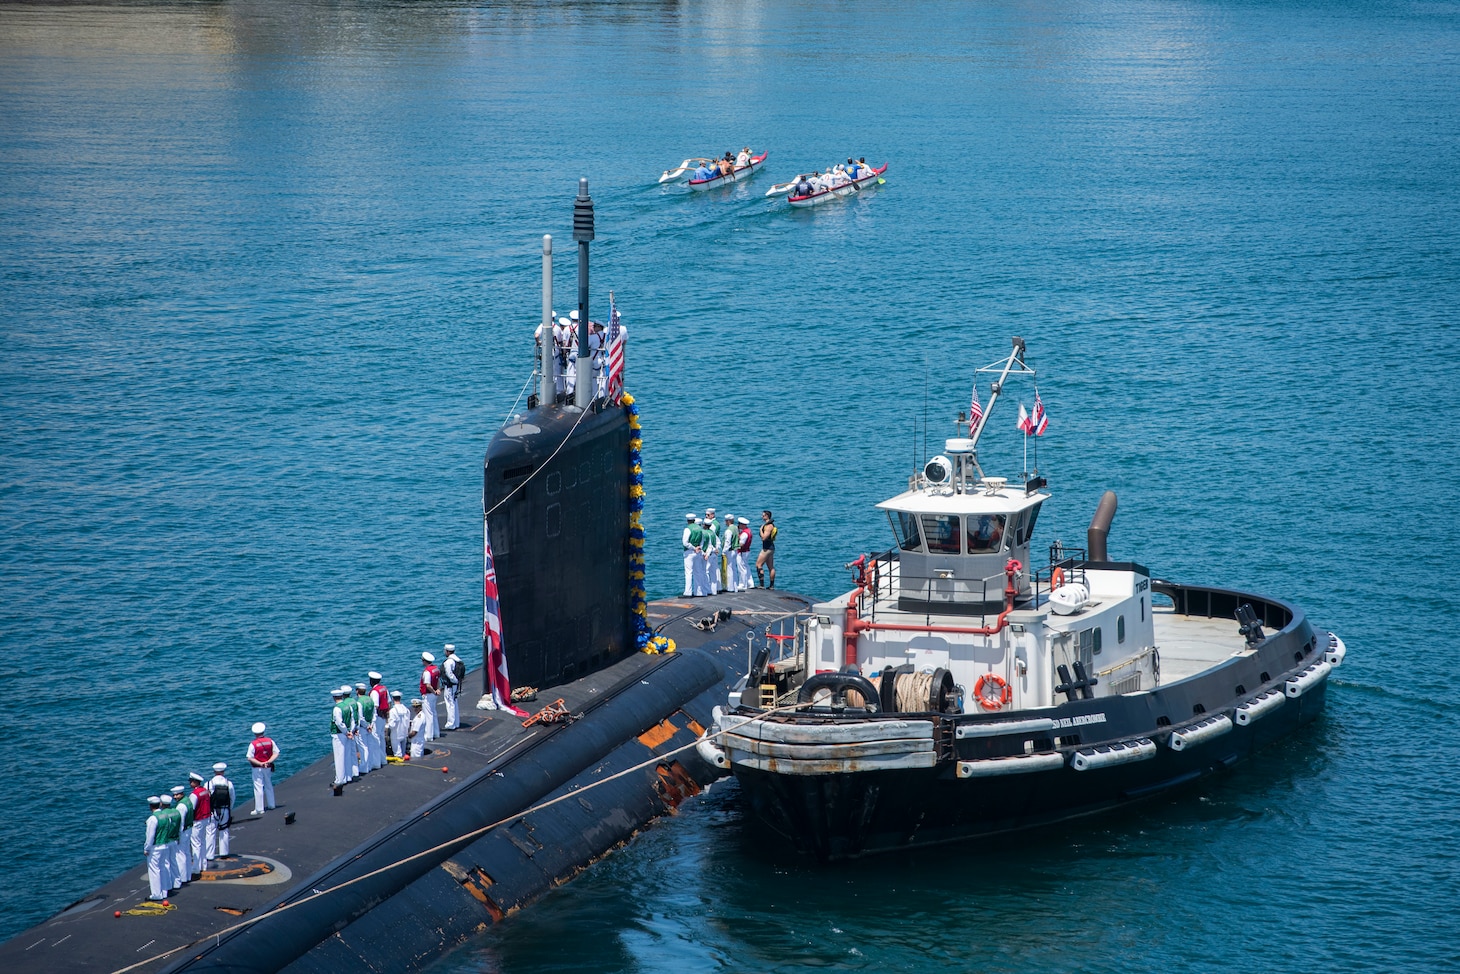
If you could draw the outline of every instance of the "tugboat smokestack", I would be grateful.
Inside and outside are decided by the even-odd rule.
[[[1117,494],[1113,491],[1107,490],[1100,500],[1087,532],[1087,559],[1092,562],[1108,562],[1107,541],[1110,527],[1117,510]]]
[[[541,375],[540,382],[539,402],[545,406],[554,404],[556,396],[556,373],[557,357],[554,339],[554,324],[552,312],[553,280],[552,257],[552,235],[543,235],[543,281],[542,285],[543,315],[539,346]]]
[[[578,353],[576,379],[575,404],[582,408],[587,408],[592,399],[594,380],[588,342],[589,330],[589,242],[594,239],[594,219],[593,204],[588,191],[588,179],[580,178],[578,195],[574,203],[573,236],[578,243]]]

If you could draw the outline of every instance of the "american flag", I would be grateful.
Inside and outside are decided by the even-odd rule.
[[[498,708],[525,717],[526,713],[511,703],[511,689],[503,646],[497,579],[488,529],[484,521],[484,637],[488,650],[488,662],[486,678],[494,702]]]
[[[983,409],[980,403],[975,380],[973,387],[971,402],[969,413],[969,431],[971,437],[983,416]]]
[[[607,395],[610,401],[616,403],[620,401],[623,391],[624,353],[624,344],[619,313],[611,295],[611,315],[607,334],[608,350],[608,368]]]
[[[1031,421],[1033,435],[1042,436],[1046,432],[1048,425],[1048,418],[1041,399],[1036,389],[1036,395],[1033,416]]]

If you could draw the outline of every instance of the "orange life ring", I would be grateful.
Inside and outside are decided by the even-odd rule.
[[[1056,567],[1053,571],[1051,577],[1050,586],[1051,590],[1057,589],[1064,584],[1065,576],[1062,568]]]
[[[983,708],[990,711],[995,711],[1012,702],[1013,693],[1007,682],[996,674],[990,673],[980,676],[974,686],[974,695]],[[990,696],[984,693],[985,686],[994,690],[994,695]]]

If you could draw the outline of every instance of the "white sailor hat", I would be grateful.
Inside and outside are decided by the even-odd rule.
[[[419,698],[412,698],[409,704],[413,707],[418,707],[422,706],[422,700]]]
[[[706,515],[713,516],[716,512],[716,508],[710,507],[705,510]]]
[[[452,644],[446,644],[444,648],[446,653],[451,654],[456,652],[456,647]]]
[[[737,519],[737,523],[743,525],[747,525],[750,523],[748,519],[744,517],[740,517]]]
[[[196,772],[190,772],[188,776],[190,780],[201,782],[204,780],[203,776]]]
[[[382,680],[383,678],[382,674],[376,671],[371,671],[367,673],[367,678],[371,680],[378,681]]]
[[[730,521],[735,521],[735,516],[729,513],[725,514],[725,520]]]
[[[217,773],[221,773],[227,769],[227,764],[224,762],[216,762],[211,769]]]
[[[150,805],[156,806],[161,804],[161,800],[159,796],[150,796],[146,799]]]
[[[369,688],[366,683],[361,682],[354,685],[354,690],[358,693],[368,692]]]
[[[435,658],[433,654],[429,652],[423,652],[421,655],[421,659],[426,662],[430,663],[435,661]]]
[[[580,317],[579,312],[576,308],[570,311],[569,316],[572,321],[578,321]]]
[[[395,691],[391,691],[391,697],[395,699],[402,699],[402,693],[399,689]]]
[[[171,795],[175,797],[186,793],[187,789],[182,785],[172,787],[170,790]]]
[[[263,734],[266,730],[266,725],[262,722],[255,722],[251,728],[251,732],[255,734]]]
[[[335,687],[329,691],[331,695],[337,697],[345,695],[345,690],[339,687]]]
[[[163,794],[159,796],[160,802],[163,806],[172,804],[174,800],[172,794]]]
[[[685,516],[688,521],[694,521],[698,519],[697,515],[693,513],[687,513]]]
[[[556,321],[557,325],[563,327],[567,327],[570,323],[570,319],[566,316],[559,316]]]

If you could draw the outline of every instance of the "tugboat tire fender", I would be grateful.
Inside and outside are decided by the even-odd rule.
[[[864,704],[862,708],[874,713],[882,711],[879,689],[867,679],[859,674],[839,673],[820,673],[809,678],[799,688],[797,696],[798,703],[811,703],[818,691],[829,690],[834,701],[839,697],[845,706],[847,690],[854,690],[863,698]]]

